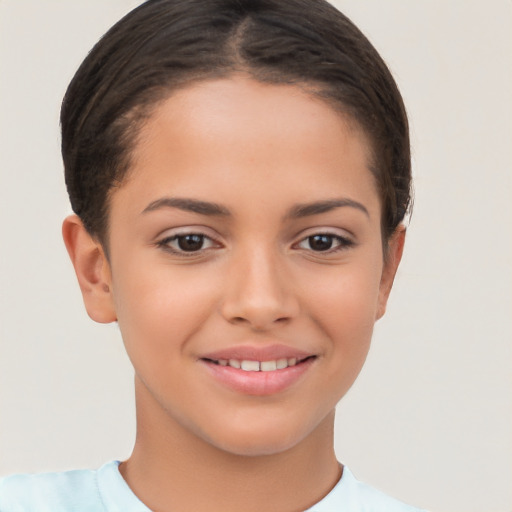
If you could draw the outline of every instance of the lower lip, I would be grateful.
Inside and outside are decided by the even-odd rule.
[[[259,396],[273,395],[282,392],[294,384],[310,369],[316,358],[310,358],[293,366],[283,369],[265,372],[260,371],[256,372],[245,371],[227,366],[222,366],[205,360],[201,360],[216,380],[234,391],[245,394]]]

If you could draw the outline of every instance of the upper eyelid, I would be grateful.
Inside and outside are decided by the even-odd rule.
[[[296,245],[301,243],[310,238],[317,236],[322,236],[320,235],[328,236],[343,242],[344,243],[352,245],[356,242],[350,237],[332,233],[326,232],[317,232],[319,233],[315,233],[308,235],[304,236],[298,239],[293,245]]]
[[[187,236],[195,235],[214,240],[215,238],[203,232],[195,231],[186,231],[184,232],[174,233],[160,236],[159,238],[162,240],[169,240]]]
[[[343,228],[329,227],[324,227],[320,226],[320,227],[307,228],[303,230],[294,237],[294,240],[299,241],[312,236],[319,235],[327,235],[337,237],[344,239],[349,239],[355,241],[355,236],[352,232],[348,230]]]
[[[211,234],[211,230],[204,226],[182,226],[164,229],[154,238],[153,245],[160,249],[172,252],[177,255],[188,256],[197,255],[214,248],[218,248],[223,245],[218,234]],[[192,251],[189,253],[172,247],[170,243],[177,240],[178,238],[187,236],[188,235],[198,235],[209,241],[210,247],[202,248],[197,251]]]
[[[176,237],[176,236],[197,235],[205,236],[214,240],[220,238],[220,235],[212,230],[213,229],[200,225],[192,225],[188,226],[170,227],[160,231],[155,237],[157,241],[159,240]]]

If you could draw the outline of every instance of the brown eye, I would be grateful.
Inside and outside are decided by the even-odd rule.
[[[319,253],[324,252],[330,254],[353,246],[355,244],[351,239],[338,235],[326,233],[319,233],[312,235],[305,238],[298,243],[298,248]]]
[[[312,236],[307,238],[310,248],[314,251],[326,251],[332,248],[335,240],[335,237],[331,235],[320,234]]]
[[[196,234],[188,234],[190,235],[177,236],[176,238],[179,249],[186,252],[190,252],[197,251],[202,249],[204,245],[204,236]]]
[[[199,233],[185,233],[183,234],[175,235],[165,238],[157,243],[158,246],[167,251],[177,254],[186,255],[186,254],[199,253],[212,248],[219,246],[213,239],[206,235]]]

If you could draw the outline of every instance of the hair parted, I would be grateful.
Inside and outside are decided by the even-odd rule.
[[[62,148],[67,188],[73,210],[81,219],[89,233],[107,243],[109,195],[113,188],[122,184],[131,163],[131,154],[141,127],[157,105],[175,90],[202,80],[227,77],[236,73],[243,73],[263,82],[277,84],[296,84],[321,97],[357,123],[368,137],[373,149],[371,170],[375,177],[382,204],[382,230],[384,239],[388,238],[404,218],[411,200],[411,168],[408,123],[404,105],[397,87],[386,65],[369,41],[351,21],[325,0],[149,0],[132,11],[111,28],[93,48],[80,67],[68,87],[61,110]]]

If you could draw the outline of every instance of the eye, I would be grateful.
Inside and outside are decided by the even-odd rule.
[[[319,233],[307,237],[298,243],[298,248],[309,250],[316,252],[334,252],[354,245],[353,241],[347,238],[332,234],[324,233]]]
[[[164,239],[157,243],[158,246],[175,253],[194,253],[214,247],[217,245],[211,238],[203,234],[197,233],[185,233],[183,234],[179,234],[164,238]]]

